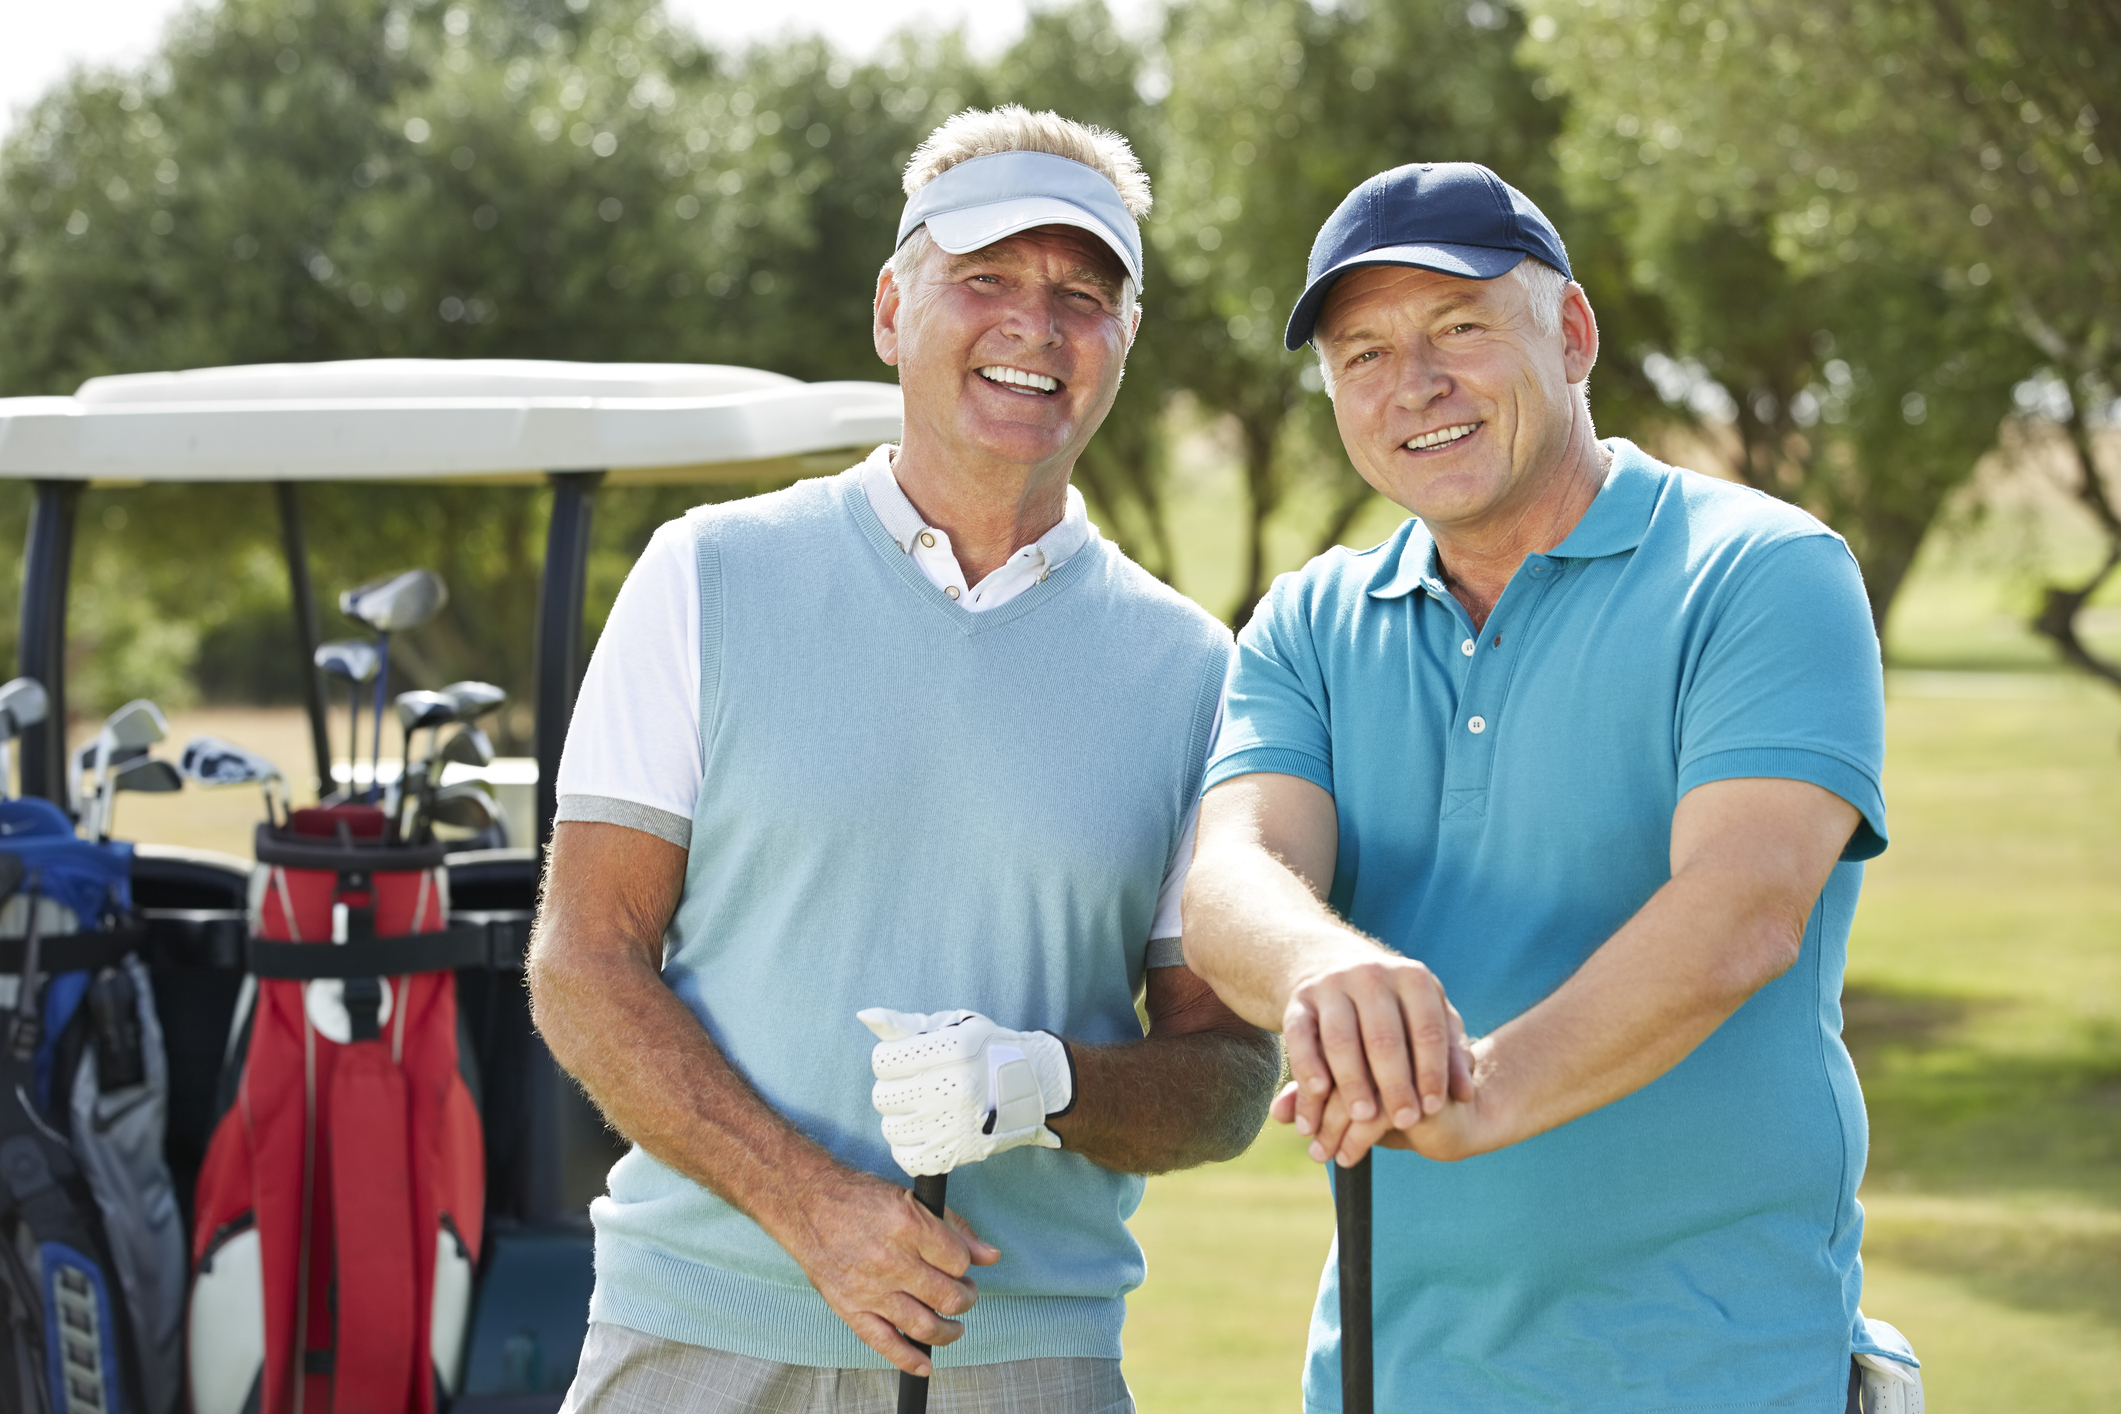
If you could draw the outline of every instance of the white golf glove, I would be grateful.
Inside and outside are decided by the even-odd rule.
[[[899,1166],[913,1176],[940,1174],[1026,1144],[1059,1149],[1060,1140],[1043,1121],[1066,1110],[1073,1101],[1073,1067],[1061,1039],[1045,1031],[1007,1031],[979,1013],[957,1010],[921,1015],[869,1007],[856,1015],[880,1039],[872,1053],[873,1105],[883,1117],[882,1131]]]

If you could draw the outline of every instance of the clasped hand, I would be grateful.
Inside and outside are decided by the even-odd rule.
[[[1311,1137],[1313,1159],[1353,1165],[1374,1145],[1416,1149],[1435,1158],[1458,1158],[1477,1150],[1473,1053],[1461,1018],[1434,974],[1418,960],[1369,951],[1305,977],[1292,991],[1282,1028],[1293,1079],[1270,1107],[1270,1117]]]

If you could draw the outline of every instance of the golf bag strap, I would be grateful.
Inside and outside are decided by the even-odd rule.
[[[117,964],[128,954],[139,950],[145,941],[145,929],[126,928],[94,933],[45,936],[39,941],[38,970],[44,975],[75,971],[94,971]],[[26,960],[26,940],[18,938],[0,939],[0,974],[21,973]]]
[[[261,978],[300,980],[388,976],[495,966],[491,934],[487,925],[472,925],[416,934],[334,944],[293,943],[251,939],[245,947],[249,972]]]

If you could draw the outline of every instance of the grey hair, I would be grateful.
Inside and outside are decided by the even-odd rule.
[[[913,153],[904,171],[903,189],[909,197],[947,170],[972,158],[1010,151],[1042,152],[1080,162],[1112,180],[1127,211],[1139,222],[1153,205],[1150,183],[1127,139],[1116,132],[1076,122],[1049,111],[1034,113],[1012,103],[992,110],[970,109],[959,112],[934,130]],[[901,292],[909,288],[933,244],[925,225],[912,233],[887,263]],[[1119,315],[1130,321],[1140,292],[1132,275],[1123,275]]]

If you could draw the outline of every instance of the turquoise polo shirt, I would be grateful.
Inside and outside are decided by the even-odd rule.
[[[1374,1166],[1376,1407],[1396,1411],[1836,1411],[1843,1409],[1851,1350],[1861,1342],[1858,1186],[1868,1143],[1862,1095],[1839,1029],[1846,944],[1865,860],[1884,849],[1882,668],[1858,568],[1844,541],[1803,511],[1760,493],[1663,464],[1616,438],[1609,477],[1579,524],[1552,552],[1527,556],[1479,632],[1442,583],[1433,537],[1415,520],[1373,550],[1332,552],[1277,582],[1242,635],[1208,787],[1251,772],[1298,775],[1333,795],[1341,833],[1329,904],[1354,926],[1432,967],[1475,1035],[1493,1030],[1554,991],[1668,880],[1671,814],[1686,791],[1721,778],[1774,777],[1810,781],[1850,801],[1863,818],[1811,913],[1798,963],[1754,995],[1686,1060],[1644,1089],[1520,1145],[1451,1165],[1380,1149]],[[1337,1267],[1328,1262],[1313,1319],[1305,1387],[1308,1410],[1340,1409]]]

